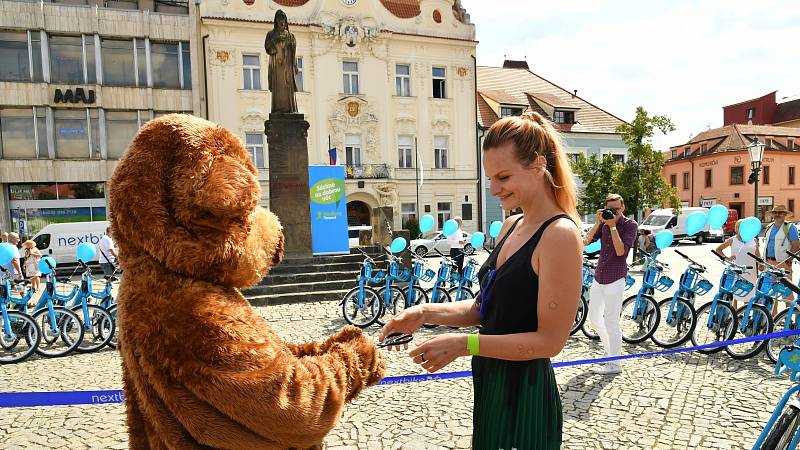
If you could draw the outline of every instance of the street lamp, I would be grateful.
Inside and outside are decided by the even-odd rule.
[[[748,180],[748,184],[754,184],[755,198],[754,208],[755,216],[758,217],[758,188],[759,174],[762,162],[765,146],[765,144],[760,142],[756,136],[752,143],[747,148],[751,164],[752,172]]]

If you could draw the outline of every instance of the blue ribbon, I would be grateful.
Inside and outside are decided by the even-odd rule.
[[[486,310],[490,301],[492,292],[492,286],[494,279],[496,271],[495,269],[491,269],[484,277],[484,279],[489,279],[484,283],[480,283],[486,285],[481,287],[481,302],[479,312],[479,316],[483,318]]]
[[[0,408],[74,405],[120,403],[124,401],[124,392],[120,390],[106,390],[104,391],[73,391],[51,392],[22,392],[0,393]],[[551,364],[555,368],[569,367],[581,365],[595,364],[628,359],[649,357],[689,352],[698,350],[715,348],[738,344],[792,336],[800,334],[800,330],[787,330],[756,336],[748,337],[696,346],[650,352],[609,357],[558,362]],[[472,371],[451,372],[417,375],[384,377],[378,385],[390,385],[471,377]]]

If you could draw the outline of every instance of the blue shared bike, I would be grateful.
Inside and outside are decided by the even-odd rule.
[[[358,249],[362,254],[364,259],[360,264],[360,268],[356,286],[345,293],[340,303],[345,321],[349,324],[362,328],[366,328],[377,320],[381,312],[381,303],[379,293],[369,284],[375,284],[383,282],[387,272],[380,271],[377,267],[376,259],[371,257],[360,249]]]
[[[417,304],[408,302],[406,296],[402,288],[394,283],[399,282],[401,283],[410,281],[411,276],[411,272],[408,268],[402,267],[402,258],[385,249],[383,250],[387,252],[388,264],[386,274],[383,281],[383,285],[378,291],[380,302],[379,314],[375,321],[378,325],[382,326],[393,317],[399,314],[407,308]]]
[[[697,322],[697,316],[694,306],[696,297],[705,295],[713,288],[713,284],[702,275],[708,269],[678,250],[674,252],[690,263],[679,278],[679,287],[671,298],[665,298],[658,303],[660,314],[660,322],[650,339],[662,348],[673,348],[683,344],[690,339]]]
[[[70,300],[58,300],[56,303],[69,309],[78,314],[84,329],[84,336],[80,344],[74,349],[80,353],[89,353],[97,351],[109,344],[114,337],[116,330],[116,325],[113,315],[105,308],[92,302],[96,300],[101,301],[107,300],[111,292],[110,282],[102,291],[94,291],[92,287],[93,278],[91,268],[79,259],[78,264],[83,268],[80,285],[78,286],[67,278],[60,280],[67,284],[78,287],[77,291]]]
[[[575,334],[579,328],[585,336],[592,340],[600,340],[599,335],[588,319],[588,314],[590,298],[590,291],[594,278],[594,272],[596,268],[596,264],[584,256],[582,271],[582,278],[581,295],[580,300],[576,314],[576,318],[570,330],[570,335]],[[635,280],[630,274],[626,274],[625,283],[625,290],[629,289],[635,284]]]
[[[622,339],[628,344],[638,344],[648,339],[655,333],[660,321],[660,311],[653,296],[656,291],[665,292],[670,289],[674,282],[671,278],[664,274],[667,264],[656,260],[661,250],[656,250],[652,254],[644,253],[649,262],[648,267],[643,276],[642,284],[637,294],[623,300],[621,311],[620,326],[622,333]]]
[[[30,282],[26,281],[13,282],[6,269],[0,266],[0,316],[2,328],[0,332],[0,364],[16,363],[24,360],[31,356],[39,346],[41,338],[41,331],[32,317],[17,308],[22,308],[30,301],[33,291],[27,288]],[[20,297],[14,297],[12,293],[15,289],[22,292]]]
[[[438,249],[434,248],[434,251],[440,255],[441,259],[438,271],[432,287],[426,291],[429,303],[448,303],[453,301],[447,289],[447,285],[450,281],[454,272],[457,271],[457,265],[453,259],[441,253]],[[427,328],[436,328],[438,324],[422,324]]]
[[[792,301],[786,309],[778,313],[774,318],[774,325],[773,329],[776,331],[784,331],[800,329],[800,296],[795,296]],[[777,338],[767,341],[766,348],[768,358],[773,362],[777,362],[781,350],[788,345],[792,344],[797,337],[789,337]],[[800,260],[800,254],[795,254],[789,251],[791,258]]]

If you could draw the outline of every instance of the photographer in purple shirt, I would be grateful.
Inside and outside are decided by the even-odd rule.
[[[628,269],[626,260],[630,250],[635,245],[638,231],[638,223],[624,216],[625,207],[622,197],[617,194],[609,194],[606,199],[605,208],[597,211],[595,225],[583,240],[586,246],[600,238],[601,248],[593,283],[591,287],[588,317],[600,337],[606,356],[620,356],[622,338],[620,323],[620,316],[626,277]],[[617,361],[594,366],[593,371],[600,374],[615,374],[621,372],[621,363]]]

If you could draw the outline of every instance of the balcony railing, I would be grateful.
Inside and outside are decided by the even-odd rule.
[[[347,164],[345,167],[345,174],[347,179],[380,179],[389,178],[389,168],[387,164],[369,164],[361,165]]]

